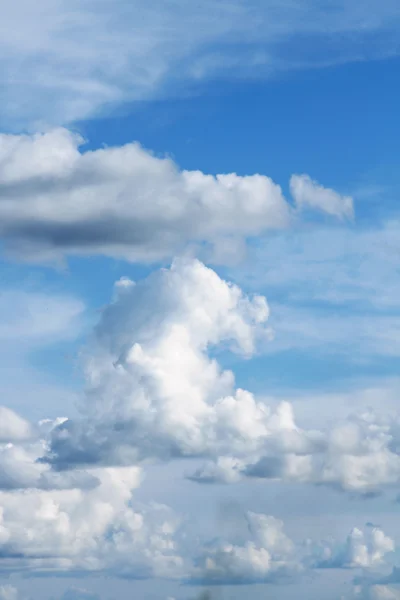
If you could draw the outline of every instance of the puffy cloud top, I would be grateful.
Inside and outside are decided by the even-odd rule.
[[[197,560],[197,565],[192,576],[194,580],[205,584],[216,583],[250,583],[271,581],[283,578],[292,577],[301,571],[301,565],[295,557],[294,544],[286,535],[283,530],[283,523],[271,516],[249,512],[246,516],[249,525],[250,539],[245,541],[240,545],[218,540],[204,549],[203,553]]]

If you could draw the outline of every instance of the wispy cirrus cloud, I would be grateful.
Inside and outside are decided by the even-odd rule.
[[[399,245],[399,221],[394,219],[390,221],[376,222],[356,227],[348,226],[313,228],[305,226],[290,232],[281,232],[260,238],[251,243],[245,264],[230,271],[237,282],[265,291],[271,307],[271,326],[276,333],[274,343],[269,346],[268,352],[277,352],[290,349],[348,356],[353,361],[399,356],[400,348],[398,343],[400,323],[397,299],[400,291],[400,281],[398,269]],[[336,201],[342,197],[334,193]]]
[[[304,1],[300,3],[272,0],[223,0],[218,3],[206,0],[200,3],[177,1],[148,3],[124,0],[95,2],[88,0],[45,0],[38,6],[26,0],[2,4],[0,24],[0,98],[1,102],[0,125],[8,129],[35,128],[45,125],[63,124],[91,117],[99,112],[131,101],[151,99],[167,94],[176,94],[214,78],[267,77],[286,70],[320,66],[397,54],[399,50],[398,34],[400,23],[398,3],[390,0],[384,3],[372,0],[367,11],[363,4],[336,0],[329,2]]]

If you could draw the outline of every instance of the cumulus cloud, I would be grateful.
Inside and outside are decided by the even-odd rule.
[[[295,543],[285,534],[283,522],[269,515],[248,512],[244,515],[249,529],[245,535],[236,532],[234,541],[217,538],[205,545],[195,561],[196,565],[192,575],[192,582],[208,585],[217,584],[246,584],[264,582],[276,582],[289,579],[323,569],[352,569],[362,574],[362,583],[353,589],[356,598],[385,598],[384,593],[398,593],[386,586],[386,582],[378,581],[377,572],[386,566],[387,555],[395,551],[395,542],[379,528],[352,529],[344,543],[328,542],[317,542],[309,539],[301,543]],[[397,597],[388,595],[388,598]]]
[[[52,572],[103,572],[125,577],[176,576],[180,572],[183,562],[177,553],[173,536],[178,525],[176,518],[166,507],[154,505],[141,510],[135,510],[132,505],[132,490],[139,485],[141,476],[139,468],[133,467],[94,470],[91,474],[100,484],[89,490],[78,489],[45,491],[36,489],[27,490],[23,492],[0,491],[0,548],[3,572],[21,571]]]
[[[399,436],[397,420],[392,420],[393,416],[379,416],[371,410],[350,417],[345,421],[334,426],[322,435],[324,441],[312,451],[294,454],[289,452],[278,461],[273,457],[262,457],[254,464],[246,467],[245,472],[248,476],[270,479],[275,477],[298,482],[328,485],[342,490],[364,494],[378,493],[386,486],[395,486],[400,480]],[[303,433],[308,437],[308,431]]]
[[[325,545],[319,549],[320,557],[314,562],[314,567],[319,568],[353,568],[372,569],[382,565],[387,554],[394,552],[395,548],[394,540],[388,536],[378,527],[363,531],[357,528],[353,529],[348,536],[346,542],[343,547],[337,548],[331,545]]]
[[[84,574],[100,572],[119,577],[162,577],[175,578],[197,584],[226,584],[276,582],[294,577],[308,569],[334,568],[375,569],[385,564],[386,555],[395,549],[394,541],[378,527],[369,525],[364,532],[356,528],[352,530],[344,544],[307,542],[305,547],[294,544],[284,531],[283,522],[271,516],[249,512],[245,514],[246,533],[235,527],[226,539],[216,539],[204,544],[201,552],[193,553],[193,541],[186,540],[186,552],[181,542],[188,536],[180,531],[180,520],[167,506],[152,504],[145,506],[135,503],[134,490],[141,484],[142,470],[136,466],[109,467],[95,466],[83,470],[71,464],[69,469],[57,472],[47,463],[39,460],[48,447],[49,437],[69,421],[61,419],[55,422],[43,421],[34,427],[36,437],[18,439],[0,447],[0,551],[3,572],[67,573]],[[243,469],[241,461],[221,457],[216,460],[221,469]],[[285,428],[266,435],[281,442],[280,450],[284,457]],[[101,435],[123,428],[108,419],[109,430],[103,429]],[[239,418],[251,427],[255,426],[245,413]],[[274,419],[280,424],[283,416],[271,415],[270,426]],[[351,436],[346,436],[346,450],[352,446]],[[278,470],[275,474],[284,479],[284,474],[279,471],[279,454],[277,454]],[[232,446],[235,442],[235,429],[229,438]],[[155,435],[146,429],[142,435]],[[291,416],[290,410],[285,417],[287,422]],[[114,439],[117,448],[120,440]]]
[[[391,415],[379,415],[372,411],[361,412],[333,425],[328,430],[303,430],[296,425],[292,406],[286,402],[277,406],[275,417],[281,415],[280,427],[274,431],[271,427],[253,456],[257,456],[257,460],[252,459],[250,454],[238,456],[233,454],[216,458],[197,468],[190,478],[201,483],[234,483],[246,477],[275,481],[281,480],[296,483],[323,485],[347,492],[365,495],[380,493],[386,487],[395,487],[400,482],[400,443],[398,418]]]
[[[271,516],[249,512],[246,516],[249,528],[250,538],[239,545],[220,540],[215,541],[203,550],[202,554],[197,558],[196,566],[191,581],[207,585],[214,584],[244,584],[277,581],[277,580],[295,576],[301,571],[302,567],[295,554],[294,544],[286,535],[283,530],[283,523]]]
[[[270,333],[267,326],[268,306],[263,296],[247,297],[239,288],[224,281],[213,271],[197,261],[177,260],[170,268],[155,272],[146,279],[135,284],[125,281],[117,287],[117,298],[103,313],[92,344],[87,353],[86,368],[86,400],[82,407],[83,421],[67,421],[53,431],[50,460],[60,468],[73,464],[112,461],[124,462],[151,457],[214,455],[233,450],[240,455],[255,452],[269,432],[290,427],[283,415],[272,414],[247,391],[235,389],[233,372],[222,370],[217,361],[206,354],[219,346],[249,356],[255,351],[257,344],[268,339]]]
[[[286,402],[278,405],[276,415],[281,415],[281,427],[275,431],[271,428],[259,446],[257,459],[253,462],[250,455],[233,456],[220,456],[197,468],[190,478],[201,483],[234,483],[245,477],[257,478],[272,481],[282,480],[290,482],[330,486],[338,490],[365,495],[380,493],[386,487],[396,488],[400,480],[400,442],[399,417],[394,415],[381,415],[371,410],[353,415],[333,425],[327,430],[303,430],[296,425],[292,406]]]
[[[100,481],[85,471],[73,470],[61,473],[52,470],[49,465],[40,460],[48,448],[48,439],[53,429],[65,421],[65,418],[58,418],[54,420],[46,419],[34,424],[27,421],[8,408],[0,406],[0,490],[44,489],[44,490],[77,488],[84,489],[90,489],[96,487]]]
[[[71,255],[103,255],[135,261],[154,261],[169,258],[186,250],[191,244],[205,246],[215,261],[225,262],[241,255],[247,238],[288,226],[293,220],[293,211],[283,196],[280,186],[264,175],[239,176],[234,173],[212,176],[199,171],[183,171],[169,158],[159,158],[135,143],[122,146],[81,152],[82,138],[68,130],[60,128],[43,134],[29,135],[0,135],[0,235],[9,250],[24,260],[54,260]],[[333,211],[329,201],[317,201],[312,207],[340,216],[340,210]],[[326,194],[339,198],[338,193],[321,189],[315,194],[324,198]]]
[[[296,204],[299,209],[309,208],[319,210],[333,216],[341,218],[349,218],[354,215],[353,200],[351,196],[344,196],[331,189],[324,187],[317,182],[313,180],[307,175],[293,175],[290,180],[290,190]]]
[[[101,572],[126,577],[179,576],[184,562],[177,551],[175,535],[180,522],[171,510],[162,505],[134,506],[133,490],[140,485],[142,476],[140,469],[134,466],[119,468],[96,468],[89,471],[74,470],[58,473],[39,460],[46,450],[48,437],[53,429],[63,423],[63,418],[53,421],[45,420],[31,427],[12,412],[4,410],[0,414],[11,415],[10,422],[19,426],[8,429],[6,438],[14,441],[0,444],[0,552],[2,573],[18,571],[47,573],[86,572]],[[5,585],[0,592],[0,597],[7,600],[19,597],[17,589]],[[93,598],[90,594],[74,594],[64,598]],[[21,430],[19,419],[25,427]]]
[[[268,342],[271,334],[267,322],[269,311],[265,298],[259,296],[247,297],[238,287],[223,280],[212,270],[196,260],[176,260],[170,269],[161,269],[138,283],[124,279],[117,284],[114,300],[103,312],[92,341],[87,348],[85,364],[86,386],[81,418],[66,420],[52,431],[49,450],[44,460],[60,471],[97,464],[122,465],[150,459],[170,459],[176,457],[206,457],[206,464],[187,476],[202,483],[232,483],[246,477],[330,486],[342,490],[364,494],[380,492],[385,486],[394,486],[400,481],[400,429],[398,422],[369,411],[352,416],[326,430],[305,430],[297,425],[292,405],[286,401],[272,408],[248,391],[236,388],[233,373],[222,369],[215,358],[222,349],[252,356],[258,345]]]
[[[233,373],[222,368],[217,359],[220,352],[235,352],[248,358],[272,338],[268,325],[269,308],[264,296],[249,296],[197,260],[181,259],[137,282],[124,278],[116,283],[113,301],[104,310],[83,355],[86,386],[79,419],[44,420],[32,425],[8,409],[1,409],[0,478],[0,550],[3,571],[103,572],[126,577],[144,577],[155,575],[181,578],[189,574],[177,541],[179,520],[164,507],[136,505],[131,491],[140,484],[139,462],[203,456],[208,462],[189,476],[196,481],[233,483],[246,477],[330,486],[362,494],[382,491],[385,486],[396,486],[400,479],[400,427],[398,418],[380,416],[371,411],[352,416],[326,430],[308,430],[298,426],[291,403],[283,402],[272,409],[246,390],[236,388]],[[242,539],[221,539],[205,545],[189,577],[191,581],[238,582],[274,581],[297,574],[303,567],[373,569],[383,564],[387,554],[394,550],[394,542],[378,527],[353,530],[343,546],[320,544],[317,552],[304,558],[283,532],[283,524],[271,516],[248,514],[249,535]]]
[[[234,173],[214,176],[197,171],[180,171],[171,159],[156,157],[135,142],[122,147],[106,148],[81,153],[79,149],[83,139],[67,130],[57,129],[41,135],[0,135],[0,187],[2,198],[0,209],[0,234],[10,247],[22,257],[49,259],[70,254],[102,254],[137,261],[159,260],[181,251],[190,242],[213,244],[227,238],[235,243],[243,238],[256,235],[267,229],[286,226],[290,220],[289,208],[278,185],[264,175],[239,176]]]
[[[45,439],[36,439],[30,443],[14,443],[0,444],[0,490],[43,489],[70,489],[74,488],[89,489],[97,486],[99,482],[95,477],[84,471],[75,470],[62,473],[55,472],[46,464],[40,461],[47,448]]]

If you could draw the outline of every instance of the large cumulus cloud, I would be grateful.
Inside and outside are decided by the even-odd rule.
[[[128,144],[122,147],[106,148],[80,153],[79,148],[83,142],[81,137],[65,129],[59,129],[40,135],[0,135],[0,187],[2,199],[0,204],[1,234],[15,251],[29,256],[33,251],[36,258],[51,258],[71,254],[102,254],[134,260],[156,260],[169,257],[186,246],[188,242],[219,244],[225,238],[241,239],[247,236],[257,235],[266,229],[286,226],[290,218],[290,211],[279,186],[266,176],[258,175],[243,177],[232,174],[213,176],[197,171],[181,171],[171,159],[156,157],[136,143]]]
[[[86,358],[86,396],[82,421],[67,421],[54,431],[49,459],[57,468],[65,468],[71,464],[114,461],[121,462],[153,457],[193,456],[222,454],[230,449],[239,455],[257,452],[264,438],[273,430],[287,428],[284,415],[273,415],[247,391],[235,389],[233,372],[221,369],[215,358],[210,358],[207,352],[220,346],[250,356],[254,351],[258,341],[267,340],[270,333],[266,323],[269,309],[264,298],[257,296],[249,298],[237,287],[220,279],[215,272],[196,261],[177,260],[170,269],[159,270],[137,284],[124,280],[117,285],[116,299],[103,313]]]
[[[327,485],[349,491],[363,493],[379,492],[386,486],[396,486],[400,480],[399,431],[398,421],[387,419],[370,411],[353,416],[325,431],[304,430],[297,425],[292,405],[286,401],[272,409],[248,391],[236,387],[233,372],[222,369],[217,360],[218,352],[231,351],[251,356],[260,344],[268,344],[271,336],[267,321],[269,312],[265,298],[258,296],[248,297],[238,287],[223,280],[214,271],[195,260],[176,260],[170,269],[163,269],[136,283],[124,279],[117,283],[114,301],[104,310],[92,340],[86,351],[85,370],[87,384],[81,419],[66,420],[52,431],[50,449],[44,460],[60,471],[76,466],[99,464],[117,465],[152,459],[170,459],[176,457],[205,457],[207,461],[188,477],[200,482],[233,482],[245,477]]]
[[[280,187],[265,175],[238,176],[234,173],[212,176],[199,171],[182,171],[171,159],[157,157],[134,142],[123,146],[81,152],[82,138],[67,129],[57,129],[44,134],[28,135],[0,135],[0,234],[10,250],[23,259],[52,260],[70,255],[103,255],[137,261],[151,261],[169,258],[186,248],[188,244],[205,244],[212,249],[215,260],[223,261],[237,255],[247,237],[256,236],[268,230],[288,226],[293,219],[293,211],[283,195]],[[352,205],[352,200],[319,186],[313,193],[312,207],[338,217]],[[294,200],[300,210],[305,205],[304,194],[299,195],[295,186]],[[334,196],[334,211],[326,198],[330,194]]]

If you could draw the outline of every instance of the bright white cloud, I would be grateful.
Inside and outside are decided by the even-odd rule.
[[[353,200],[351,196],[343,196],[331,189],[324,187],[317,182],[313,180],[307,175],[292,175],[290,182],[290,190],[296,204],[299,209],[303,209],[307,208],[319,210],[333,216],[341,218],[350,218],[354,215]]]
[[[177,260],[170,268],[154,272],[146,279],[137,283],[122,280],[116,287],[116,298],[103,312],[92,342],[86,353],[86,398],[82,408],[82,418],[69,420],[53,430],[48,461],[62,471],[74,465],[107,464],[129,464],[151,458],[206,457],[210,461],[188,476],[196,481],[233,483],[246,476],[261,479],[320,484],[362,494],[380,492],[385,486],[395,486],[400,480],[399,430],[398,421],[368,411],[334,424],[327,431],[303,429],[297,425],[292,405],[286,401],[272,408],[257,399],[248,391],[235,388],[233,372],[222,370],[215,358],[208,356],[220,348],[251,356],[260,342],[267,342],[270,333],[266,322],[269,314],[266,300],[260,296],[248,297],[237,287],[228,283],[197,260]]]
[[[3,5],[0,29],[0,70],[2,74],[0,92],[1,105],[0,122],[19,129],[44,123],[59,125],[96,115],[103,108],[127,102],[180,93],[182,88],[214,77],[235,78],[242,76],[266,77],[277,71],[321,66],[364,59],[363,43],[368,46],[368,58],[392,55],[398,52],[397,36],[399,28],[398,6],[394,0],[370,3],[368,12],[361,4],[335,0],[328,11],[324,5],[309,0],[295,5],[289,1],[223,0],[217,3],[207,0],[197,4],[180,1],[168,4],[158,1],[148,4],[139,1],[109,0],[94,4],[79,0],[43,0],[40,11],[28,0],[17,0]],[[310,41],[318,47],[318,52],[309,53]],[[370,37],[375,43],[368,44]]]
[[[76,489],[46,491],[33,489],[22,492],[0,492],[0,544],[3,571],[23,570],[27,571],[60,572],[78,571],[83,572],[101,571],[119,576],[136,577],[162,576],[174,577],[180,573],[183,562],[176,552],[173,536],[178,524],[173,514],[164,507],[156,506],[136,511],[132,506],[132,490],[140,484],[140,470],[135,467],[112,469],[96,469],[90,474],[99,481],[99,485],[89,490]]]
[[[151,274],[147,279],[137,283],[117,285],[117,298],[102,314],[86,364],[86,401],[83,407],[84,421],[68,421],[55,431],[52,442],[53,459],[60,466],[75,462],[129,461],[148,457],[189,456],[222,454],[228,450],[248,454],[256,451],[265,438],[275,432],[292,429],[290,412],[283,410],[272,413],[248,392],[235,388],[233,374],[220,368],[216,360],[208,357],[208,351],[219,346],[249,356],[255,351],[258,342],[268,339],[270,333],[267,326],[268,306],[263,296],[247,297],[239,288],[220,279],[216,273],[197,261],[177,260],[171,267]]]

